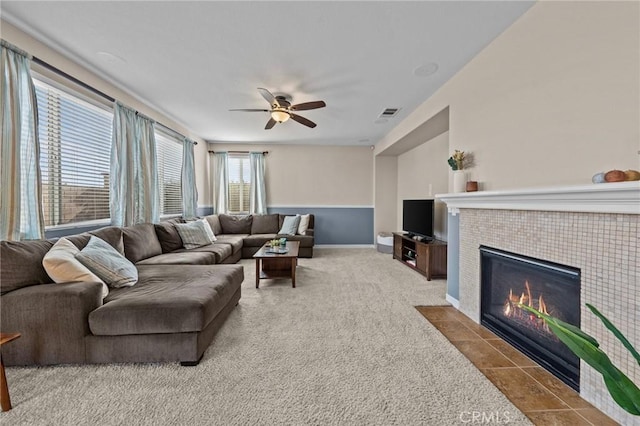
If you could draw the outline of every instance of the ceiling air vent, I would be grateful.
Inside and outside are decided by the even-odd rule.
[[[386,108],[380,115],[379,117],[382,118],[387,118],[394,117],[399,112],[400,108]]]

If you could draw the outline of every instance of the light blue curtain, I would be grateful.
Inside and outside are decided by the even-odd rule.
[[[219,214],[227,213],[229,205],[228,182],[229,182],[228,167],[228,154],[225,152],[218,152],[213,154],[213,164],[215,172],[214,179],[214,213]]]
[[[267,214],[266,196],[265,173],[265,155],[261,152],[250,152],[250,189],[249,193],[250,205],[250,209],[249,213],[254,214]]]
[[[0,192],[0,240],[13,240],[40,239],[44,237],[44,221],[42,211],[40,160],[37,118],[37,105],[35,91],[30,72],[31,56],[2,40],[1,45],[0,74],[0,124],[2,130],[0,168],[1,183]]]
[[[154,121],[117,102],[114,107],[114,114],[111,159],[110,202],[110,211],[112,224],[118,226],[130,226],[138,223],[159,221],[159,197],[156,146],[154,128]]]
[[[181,182],[182,194],[183,218],[192,218],[196,216],[198,195],[195,180],[194,141],[185,137],[183,143],[183,153]]]

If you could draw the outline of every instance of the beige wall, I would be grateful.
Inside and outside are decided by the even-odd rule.
[[[398,164],[398,156],[376,156],[374,173],[375,177],[374,224],[374,229],[375,235],[381,232],[391,232],[401,230],[397,226],[397,219],[398,215],[396,207],[397,200]]]
[[[449,106],[450,122],[449,151],[460,149],[474,153],[476,166],[469,171],[469,179],[480,181],[481,189],[496,189],[590,183],[593,174],[614,168],[640,168],[640,82],[640,4],[636,2],[558,2],[538,2],[516,22],[496,39],[435,94],[377,144],[375,153],[380,154],[393,147],[413,130],[445,108]],[[440,160],[446,162],[447,154]]]
[[[269,151],[266,161],[265,176],[267,187],[267,206],[311,206],[373,206],[373,152],[370,147],[302,145],[257,145],[212,143],[208,146],[215,151]]]
[[[395,230],[402,230],[402,199],[426,199],[433,198],[436,193],[448,193],[448,187],[449,165],[441,158],[448,158],[449,142],[449,134],[446,132],[397,157],[397,220]],[[447,240],[447,212],[446,205],[440,201],[436,201],[435,206],[434,229],[435,235],[438,239]]]
[[[122,90],[97,74],[70,60],[50,47],[46,46],[12,25],[3,20],[0,22],[1,38],[85,83],[116,99],[140,112],[198,142],[195,151],[196,183],[199,195],[198,205],[206,205],[211,204],[208,188],[207,163],[207,150],[206,143],[200,138],[182,125],[141,100],[134,97],[129,93]],[[34,64],[34,69],[38,68]]]

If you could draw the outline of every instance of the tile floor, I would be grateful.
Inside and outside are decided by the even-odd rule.
[[[429,321],[493,383],[519,409],[536,425],[555,425],[559,426],[570,425],[595,425],[602,426],[618,424],[586,401],[576,392],[519,351],[484,327],[477,324],[453,307],[435,306],[424,307],[420,306],[415,308]]]

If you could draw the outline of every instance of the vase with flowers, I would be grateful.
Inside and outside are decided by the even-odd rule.
[[[455,150],[451,157],[449,157],[448,162],[453,172],[453,191],[456,193],[461,192],[465,192],[466,188],[466,172],[464,171],[465,153],[464,151]]]

